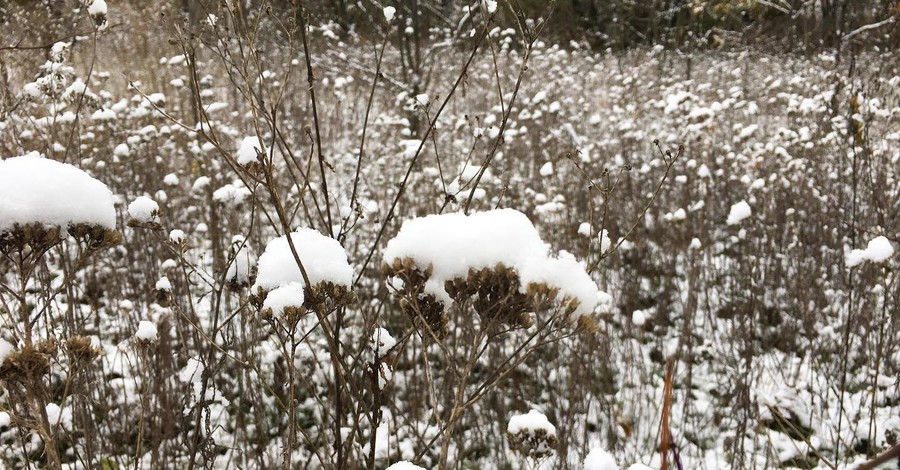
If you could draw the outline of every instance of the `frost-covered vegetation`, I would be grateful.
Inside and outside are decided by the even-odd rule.
[[[538,9],[503,0],[444,5],[447,21],[421,25],[407,2],[361,2],[367,21],[357,29],[300,11],[292,2],[201,2],[185,16],[173,4],[90,0],[39,8],[0,6],[0,254],[0,468],[432,469],[852,468],[900,449],[900,256],[900,73],[895,50],[865,41],[897,23],[892,15],[838,37],[838,46],[800,55],[755,47],[686,49],[661,45],[604,51],[560,39],[551,28],[554,3]]]

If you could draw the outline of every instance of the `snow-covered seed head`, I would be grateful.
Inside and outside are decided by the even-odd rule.
[[[507,428],[507,437],[512,449],[527,457],[538,459],[544,458],[553,454],[558,444],[555,425],[551,424],[545,415],[532,409],[529,413],[511,417]]]

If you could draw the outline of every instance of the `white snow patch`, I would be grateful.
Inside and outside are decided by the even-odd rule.
[[[291,234],[291,240],[312,284],[316,285],[322,282],[331,282],[340,286],[350,287],[353,275],[353,268],[349,265],[345,250],[337,241],[309,228],[302,228]],[[271,290],[292,282],[303,282],[303,278],[285,235],[269,242],[264,252],[259,258],[257,279],[253,289]]]
[[[145,320],[141,320],[139,324],[138,328],[134,335],[136,339],[147,341],[155,341],[158,336],[158,331],[157,327],[153,322]]]
[[[105,184],[93,178],[83,171],[71,165],[40,157],[35,151],[27,155],[0,161],[0,233],[9,230],[14,226],[35,223],[58,226],[64,229],[73,224],[88,224],[114,230],[116,217],[112,193]]]
[[[613,456],[605,450],[600,448],[593,448],[584,459],[584,470],[620,470]]]
[[[397,343],[396,339],[384,328],[376,328],[373,334],[371,341],[374,347],[375,352],[378,357],[384,357]]]
[[[561,296],[579,300],[575,315],[581,315],[592,312],[597,302],[597,286],[574,256],[564,251],[556,258],[549,256],[548,248],[528,218],[520,212],[509,208],[465,215],[456,213],[427,216],[406,221],[396,237],[388,242],[384,255],[385,262],[390,264],[399,259],[409,258],[423,270],[430,266],[432,270],[431,280],[436,281],[435,287],[440,290],[447,280],[466,277],[470,269],[492,268],[499,264],[517,270],[521,281],[520,291],[525,292],[530,284],[546,283],[548,287],[559,289]]]
[[[869,242],[866,249],[853,249],[846,257],[846,263],[848,267],[853,267],[857,266],[865,261],[869,261],[879,263],[886,261],[894,255],[894,249],[889,239],[883,236],[878,236]]]
[[[302,307],[305,297],[302,282],[289,282],[269,292],[263,304],[263,309],[271,309],[274,315],[281,316],[287,308],[293,307],[298,308]]]
[[[128,209],[129,216],[136,221],[144,223],[157,221],[158,217],[159,205],[149,197],[143,196],[139,196],[134,201],[129,204]]]
[[[550,436],[556,436],[556,428],[547,418],[544,414],[536,410],[531,410],[526,414],[513,415],[508,422],[507,431],[510,434],[517,434],[524,431],[530,433],[540,430],[544,431]]]
[[[749,205],[746,201],[741,201],[733,205],[732,204],[726,223],[729,225],[735,225],[748,218],[753,213]]]

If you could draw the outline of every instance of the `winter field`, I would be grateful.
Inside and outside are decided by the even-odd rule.
[[[0,441],[0,468],[103,469],[730,469],[859,469],[900,442],[900,89],[900,61],[893,51],[791,53],[759,47],[683,52],[660,46],[609,52],[548,38],[538,18],[498,27],[495,2],[478,3],[457,27],[412,42],[401,12],[379,8],[369,35],[347,35],[334,23],[296,21],[272,9],[228,10],[223,3],[194,24],[96,0],[70,16],[75,35],[32,49],[26,20],[0,33]],[[877,468],[899,468],[896,459]]]

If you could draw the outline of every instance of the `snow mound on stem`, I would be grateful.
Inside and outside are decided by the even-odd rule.
[[[116,218],[112,192],[102,183],[75,166],[40,157],[35,151],[27,155],[0,161],[0,232],[10,231],[14,226],[37,223],[66,229],[70,226],[83,224],[100,227],[111,230],[115,228]]]
[[[346,252],[339,242],[312,229],[302,228],[289,235],[309,279],[310,284],[314,286],[324,282],[328,282],[350,289],[353,276],[353,268],[349,265]],[[287,236],[282,236],[270,241],[263,254],[259,257],[257,279],[252,289],[255,293],[259,289],[269,291],[293,282],[305,283],[300,269],[291,250]]]
[[[562,296],[579,301],[574,315],[580,316],[592,312],[597,303],[597,287],[584,268],[572,255],[564,251],[557,257],[551,257],[547,243],[543,242],[530,220],[521,212],[510,209],[501,209],[467,215],[456,213],[427,216],[406,221],[397,236],[388,243],[384,253],[384,262],[389,265],[399,260],[409,259],[421,270],[430,272],[430,282],[440,290],[447,280],[466,278],[470,270],[478,270],[502,265],[515,270],[520,277],[522,293],[526,292],[529,285],[544,285],[557,289]]]

